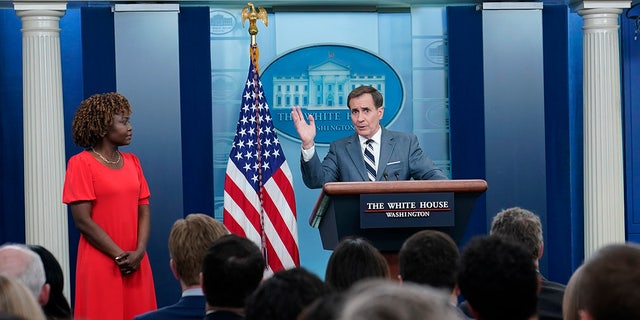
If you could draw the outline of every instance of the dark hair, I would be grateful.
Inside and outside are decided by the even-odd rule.
[[[399,252],[399,271],[403,281],[408,281],[421,284],[426,284],[438,288],[447,289],[450,293],[456,285],[460,257],[457,245],[450,236],[442,232],[434,230],[423,230],[414,234],[404,242]]]
[[[216,239],[205,255],[202,266],[203,289],[208,305],[216,307],[230,307],[239,308],[244,306],[245,300],[256,288],[262,279],[265,266],[265,261],[258,246],[249,239],[235,235],[229,234]]]
[[[356,98],[365,94],[370,94],[374,102],[376,109],[383,106],[383,96],[378,90],[371,86],[359,86],[351,91],[348,96],[347,102],[349,105],[349,109],[351,108],[350,101],[354,98]]]
[[[522,244],[530,253],[533,259],[538,260],[543,242],[543,236],[540,218],[531,211],[518,207],[513,207],[501,211],[493,218],[491,226],[490,234],[505,238],[508,240],[515,241]]]
[[[75,113],[72,123],[72,136],[75,144],[81,147],[88,148],[93,146],[102,139],[113,123],[114,115],[120,115],[129,116],[132,112],[129,101],[123,95],[113,92],[101,94],[95,94],[82,101]]]
[[[640,284],[640,247],[634,244],[610,244],[596,251],[582,266],[581,275],[578,280],[579,292],[575,292],[578,297],[577,302],[577,308],[588,312],[594,320],[613,319],[640,319],[640,292],[638,288]]]
[[[59,263],[53,254],[45,248],[39,245],[28,245],[29,249],[30,249],[39,255],[44,267],[46,283],[50,285],[50,290],[49,299],[46,305],[42,306],[44,312],[48,319],[72,319],[72,314],[70,306],[66,298],[63,293],[64,285],[64,277],[62,269]]]
[[[250,297],[247,302],[245,310],[247,320],[296,320],[298,316],[304,308],[308,306],[317,299],[329,293],[328,289],[324,283],[319,277],[300,267],[277,272],[270,278],[264,281],[260,286]]]
[[[371,244],[365,238],[359,238],[347,237],[339,242],[332,253],[327,264],[325,279],[326,283],[333,289],[339,291],[343,291],[349,288],[358,281],[367,278],[385,278],[389,277],[389,268],[388,263],[382,254]]]
[[[478,318],[485,320],[523,320],[528,319],[537,312],[538,275],[534,262],[531,258],[529,252],[519,243],[511,242],[497,236],[483,236],[472,239],[463,250],[461,256],[461,266],[458,279],[458,285],[462,294],[472,308],[477,312]]]
[[[332,292],[315,300],[315,301],[302,310],[297,320],[331,320],[338,319],[346,298],[346,294],[342,292]]]

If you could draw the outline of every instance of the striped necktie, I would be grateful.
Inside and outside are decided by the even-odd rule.
[[[375,159],[373,153],[373,141],[374,140],[370,139],[366,141],[366,146],[364,152],[364,158],[368,176],[370,181],[375,181],[376,179]]]

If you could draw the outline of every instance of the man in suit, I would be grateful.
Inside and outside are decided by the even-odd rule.
[[[231,234],[216,240],[206,254],[202,263],[202,270],[200,280],[202,289],[206,297],[206,320],[237,320],[244,319],[245,300],[254,292],[262,280],[266,265],[265,260],[259,247],[249,239]]]
[[[350,93],[347,100],[352,122],[356,132],[355,134],[330,143],[329,152],[321,163],[316,152],[314,140],[316,133],[315,121],[312,115],[308,116],[309,124],[305,119],[300,107],[294,107],[291,114],[297,132],[302,142],[301,168],[304,184],[310,188],[321,188],[326,182],[349,181],[398,180],[408,180],[412,178],[418,180],[441,180],[447,178],[424,153],[420,147],[416,135],[388,130],[379,125],[384,113],[383,98],[380,92],[371,86],[360,86]]]
[[[542,225],[539,217],[530,211],[519,207],[513,207],[501,211],[493,218],[490,231],[490,234],[520,243],[528,250],[536,267],[540,281],[540,290],[538,294],[538,314],[539,320],[562,320],[562,302],[565,286],[561,284],[547,280],[539,271],[539,260],[542,256],[544,247]]]
[[[200,286],[199,276],[204,256],[216,239],[228,233],[224,225],[217,220],[205,214],[190,214],[183,219],[178,219],[172,227],[169,237],[170,267],[175,277],[180,283],[182,290],[182,295],[179,301],[175,304],[158,309],[135,317],[136,320],[193,319],[204,319],[206,300]]]

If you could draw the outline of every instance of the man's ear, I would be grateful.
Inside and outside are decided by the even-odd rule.
[[[40,294],[38,298],[38,303],[42,306],[46,305],[48,303],[50,294],[50,286],[49,284],[45,284],[42,288]]]
[[[542,242],[540,246],[540,248],[537,259],[539,259],[537,260],[541,259],[542,256],[544,251],[544,242]]]
[[[460,290],[458,284],[457,286],[457,282],[454,286],[453,293],[454,294],[457,296],[461,295],[460,294]]]
[[[593,317],[587,312],[589,311],[583,310],[579,310],[579,314],[580,320],[593,320]]]
[[[180,281],[181,280],[179,276],[178,275],[176,268],[175,263],[173,259],[170,259],[170,268],[172,272],[172,273],[176,279]]]

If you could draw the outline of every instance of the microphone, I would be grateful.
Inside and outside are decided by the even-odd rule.
[[[396,177],[396,180],[399,180],[399,174],[396,170],[396,172],[394,172],[394,176]]]
[[[388,175],[386,171],[383,173],[383,176],[386,182],[387,180],[388,182]]]

